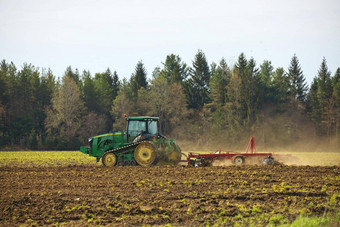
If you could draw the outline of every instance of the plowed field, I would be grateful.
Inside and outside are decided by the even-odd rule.
[[[1,192],[0,203],[0,225],[56,225],[60,224],[75,225],[141,225],[145,224],[158,225],[170,224],[184,226],[191,225],[222,224],[231,225],[236,224],[247,225],[251,224],[258,225],[290,223],[301,214],[322,216],[327,213],[331,213],[339,210],[340,196],[340,166],[326,167],[294,166],[252,166],[186,167],[180,166],[174,167],[158,166],[146,168],[140,167],[121,167],[107,168],[99,166],[24,167],[4,166],[0,168],[0,188]]]

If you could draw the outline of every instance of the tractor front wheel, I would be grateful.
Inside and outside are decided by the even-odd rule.
[[[112,167],[116,165],[117,163],[117,159],[115,154],[111,153],[105,153],[102,158],[102,162],[104,166],[108,167]]]
[[[156,158],[156,148],[149,142],[143,142],[137,146],[134,152],[134,156],[137,163],[142,166],[150,166],[155,162]]]

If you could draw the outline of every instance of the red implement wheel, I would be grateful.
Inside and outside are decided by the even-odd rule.
[[[236,156],[233,161],[234,161],[235,165],[243,165],[245,162],[245,160],[243,156]]]

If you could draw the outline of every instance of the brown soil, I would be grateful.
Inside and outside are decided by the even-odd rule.
[[[141,225],[145,224],[158,225],[169,223],[175,225],[203,225],[210,223],[233,225],[234,223],[264,225],[271,223],[275,224],[291,222],[301,214],[322,216],[326,212],[336,211],[339,207],[340,181],[340,167],[257,166],[193,167],[116,167],[112,168],[81,166],[72,166],[68,167],[29,167],[25,168],[11,167],[0,167],[0,188],[1,192],[0,203],[0,225],[52,225],[65,223],[69,225]]]

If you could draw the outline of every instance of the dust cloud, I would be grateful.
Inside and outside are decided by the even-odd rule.
[[[223,159],[225,160],[216,160],[212,162],[212,166],[232,166],[233,164],[232,160],[228,159]]]
[[[281,146],[275,145],[265,144],[260,140],[256,140],[257,149],[257,153],[272,153],[274,160],[284,165],[309,166],[340,166],[340,150],[337,144],[329,142],[328,140],[314,139],[305,140],[291,144],[279,145]],[[228,148],[228,142],[224,145],[218,144],[215,148],[209,144],[198,147],[187,142],[185,142],[183,147],[180,141],[177,143],[182,147],[182,151],[186,152],[201,153],[214,153],[218,150],[227,151],[231,153],[242,153],[246,152],[247,143],[248,141],[245,142],[243,150],[241,146],[231,146]],[[212,162],[212,166],[229,166],[234,165],[231,159],[225,159],[223,160],[215,160]],[[246,164],[255,164],[262,165],[262,160],[254,163],[248,158],[246,160]],[[226,149],[220,149],[224,147]]]

